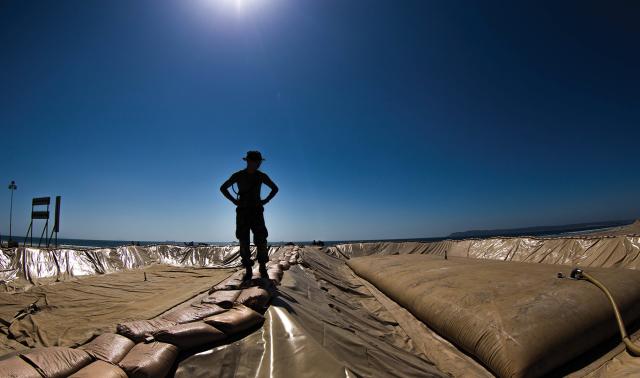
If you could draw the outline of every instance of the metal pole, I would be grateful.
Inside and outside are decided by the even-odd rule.
[[[13,240],[12,239],[12,210],[13,194],[13,190],[11,190],[11,194],[10,209],[10,226],[9,237],[9,241]]]
[[[13,241],[12,240],[12,207],[14,190],[17,189],[17,184],[16,186],[15,181],[11,181],[9,188],[11,191],[10,211],[10,225],[9,238],[9,242]]]

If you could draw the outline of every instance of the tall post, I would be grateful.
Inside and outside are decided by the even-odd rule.
[[[14,192],[17,188],[16,182],[12,180],[8,187],[9,190],[11,190],[11,194],[10,211],[10,222],[9,239],[9,243],[11,243],[12,239],[12,212],[13,196]]]

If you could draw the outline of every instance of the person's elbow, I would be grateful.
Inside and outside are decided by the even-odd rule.
[[[224,194],[226,191],[227,193],[228,187],[224,184],[222,185],[221,185],[219,189],[220,189],[220,193],[221,192]]]
[[[272,191],[273,195],[277,194],[279,190],[278,186],[274,184],[272,188]]]

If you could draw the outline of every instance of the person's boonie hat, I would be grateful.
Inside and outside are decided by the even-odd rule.
[[[245,158],[244,156],[243,159],[243,160],[248,161],[263,161],[267,159],[264,159],[259,151],[248,151]]]

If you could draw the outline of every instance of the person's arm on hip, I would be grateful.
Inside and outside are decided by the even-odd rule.
[[[279,189],[275,183],[266,175],[264,175],[263,183],[271,189],[271,190],[268,196],[263,200],[261,202],[262,205],[266,205],[278,192]]]
[[[221,185],[220,190],[224,196],[225,197],[235,205],[238,206],[238,201],[229,191],[229,189],[236,181],[235,173],[227,180]]]

